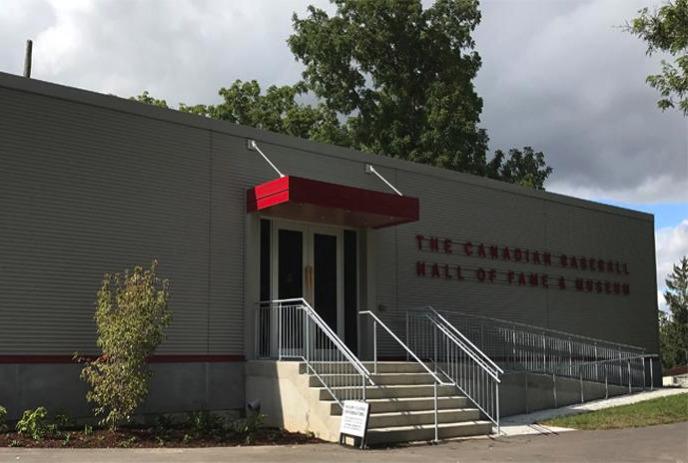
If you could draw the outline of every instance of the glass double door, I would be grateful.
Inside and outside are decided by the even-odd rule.
[[[284,222],[276,222],[273,228],[273,246],[272,281],[273,299],[304,298],[339,337],[344,339],[343,281],[343,233],[341,229]]]

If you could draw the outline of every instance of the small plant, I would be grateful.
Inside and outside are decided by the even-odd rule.
[[[0,433],[6,432],[8,429],[8,427],[6,423],[7,411],[4,407],[0,405]]]
[[[236,420],[233,424],[234,431],[245,436],[246,443],[249,444],[255,441],[256,433],[264,426],[265,415],[258,413],[253,413],[242,419]]]
[[[211,413],[206,410],[188,413],[188,418],[186,423],[186,427],[193,436],[202,437],[212,436],[220,434],[224,431],[224,420],[220,417]]]
[[[184,434],[183,438],[182,439],[182,443],[185,444],[189,444],[187,443],[191,442],[192,438],[189,434]]]
[[[62,430],[71,429],[76,426],[76,422],[68,413],[63,411],[57,414],[54,419],[54,423],[58,430]]]
[[[131,436],[130,438],[120,442],[119,446],[123,448],[129,448],[136,444],[138,440],[136,436]]]
[[[85,426],[84,424],[84,428],[83,432],[84,436],[89,436],[93,435],[93,426],[86,424]]]
[[[64,447],[69,446],[69,445],[71,441],[72,433],[70,432],[66,432],[63,439],[62,444]]]
[[[158,264],[155,260],[148,270],[138,266],[131,271],[112,275],[106,274],[97,295],[95,319],[98,333],[97,344],[103,353],[95,360],[87,362],[80,376],[89,384],[90,389],[86,396],[87,400],[95,405],[94,411],[101,419],[100,423],[114,429],[121,424],[130,422],[134,412],[147,395],[151,372],[146,360],[164,339],[165,331],[171,320],[171,315],[168,306],[168,281],[159,279],[156,274]]]
[[[24,412],[21,419],[17,422],[16,429],[18,433],[31,436],[32,439],[37,440],[41,439],[54,430],[54,428],[48,424],[47,417],[48,414],[46,408],[41,406],[33,410],[29,409]]]
[[[7,445],[10,447],[20,447],[23,445],[17,440],[13,440]]]

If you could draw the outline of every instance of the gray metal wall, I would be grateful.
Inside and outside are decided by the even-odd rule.
[[[276,176],[257,154],[246,149],[246,138],[255,138],[284,173],[382,191],[388,190],[376,177],[364,174],[364,164],[370,162],[404,193],[421,198],[420,222],[367,233],[364,239],[369,260],[361,299],[368,308],[386,307],[389,312],[413,305],[428,304],[520,321],[642,346],[657,352],[656,291],[652,216],[484,179],[196,117],[116,98],[0,73],[0,354],[65,354],[94,352],[95,327],[92,319],[94,299],[102,274],[159,258],[161,275],[171,280],[174,320],[161,354],[243,354],[250,349],[252,308],[256,300],[255,225],[245,212],[245,189]],[[452,282],[415,277],[415,262],[422,259],[470,265],[462,256],[424,255],[414,247],[417,233],[551,250],[629,262],[631,294],[624,297],[467,282]]]

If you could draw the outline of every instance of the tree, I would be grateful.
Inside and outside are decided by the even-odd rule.
[[[544,154],[541,152],[534,152],[531,147],[525,146],[522,151],[515,149],[509,150],[508,159],[503,151],[497,150],[493,158],[487,165],[487,176],[493,178],[531,188],[540,190],[544,190],[544,182],[549,174],[552,172],[552,168],[547,166],[544,160]]]
[[[151,96],[148,91],[145,91],[140,95],[133,97],[128,98],[132,100],[162,108],[168,108],[168,105],[166,101],[162,99],[157,99]]]
[[[152,374],[146,362],[164,338],[164,333],[171,320],[171,315],[168,309],[169,285],[168,280],[161,280],[156,276],[157,264],[155,260],[148,270],[138,266],[131,272],[117,273],[113,275],[106,274],[97,296],[95,319],[98,333],[97,344],[103,353],[95,360],[87,362],[80,375],[91,387],[86,397],[88,401],[94,403],[96,415],[102,417],[101,424],[114,428],[120,424],[130,421],[132,415],[148,394],[148,385]]]
[[[304,64],[303,80],[292,86],[270,87],[263,94],[257,81],[244,82],[237,80],[228,88],[221,88],[219,93],[223,101],[216,105],[179,105],[181,111],[356,149],[363,151],[432,165],[541,189],[552,170],[544,164],[544,154],[511,150],[509,159],[499,150],[488,164],[487,157],[488,135],[479,125],[482,102],[472,83],[482,63],[471,35],[481,18],[477,0],[438,0],[425,10],[420,0],[330,0],[338,7],[331,17],[323,10],[310,6],[306,18],[293,17],[294,32],[287,41],[295,57]],[[163,100],[157,100],[144,92],[137,100],[148,104],[167,105]],[[297,101],[304,93],[316,98],[316,106]]]
[[[662,363],[665,368],[670,368],[674,366],[688,364],[688,256],[683,256],[678,265],[674,265],[672,272],[665,281],[667,288],[663,294],[669,310],[668,314],[660,312],[660,342],[662,350]]]
[[[484,176],[488,136],[483,128],[478,127],[483,100],[477,95],[472,82],[481,64],[471,33],[481,20],[477,1],[455,0],[440,0],[425,10],[420,1],[396,0],[333,0],[338,10],[331,18],[325,11],[311,6],[307,18],[293,17],[294,34],[287,41],[296,58],[306,66],[303,75],[305,87],[321,100],[326,107],[346,117],[353,148]]]
[[[676,107],[683,112],[684,116],[688,116],[688,0],[671,0],[651,13],[647,7],[638,11],[639,16],[633,19],[626,27],[628,31],[644,40],[647,44],[647,54],[651,55],[658,52],[666,53],[675,58],[675,63],[670,63],[662,59],[662,73],[648,76],[646,80],[650,86],[657,89],[661,96],[657,103],[662,110]]]

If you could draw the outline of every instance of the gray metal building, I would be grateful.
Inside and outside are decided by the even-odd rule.
[[[651,215],[384,157],[371,155],[154,107],[114,97],[0,73],[0,401],[14,418],[27,408],[42,405],[84,416],[89,412],[79,366],[72,362],[73,353],[95,354],[94,300],[102,275],[159,259],[161,275],[171,281],[173,321],[166,340],[152,360],[155,371],[151,395],[143,411],[238,410],[245,404],[245,362],[261,355],[256,323],[257,301],[299,296],[322,301],[323,317],[352,350],[369,357],[371,330],[356,313],[364,308],[389,317],[407,308],[424,305],[519,322],[644,348],[649,353],[658,353],[657,294],[655,275],[654,223]],[[291,205],[256,205],[255,187],[274,181],[278,175],[246,141],[252,140],[286,176],[323,182],[302,192],[317,196],[319,191],[349,191],[363,199],[382,192],[389,208],[371,212],[365,204],[342,206],[315,197],[312,209]],[[365,173],[368,163],[408,198],[418,198],[419,220],[394,212],[381,217],[398,205],[391,190],[377,176]],[[316,260],[326,263],[327,269],[312,274]],[[382,344],[382,355],[395,356],[391,346]]]

